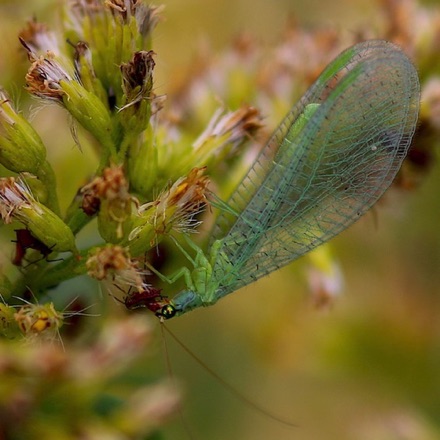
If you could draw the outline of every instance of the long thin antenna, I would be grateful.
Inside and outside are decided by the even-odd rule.
[[[165,361],[166,366],[168,375],[174,387],[177,388],[176,382],[171,365],[168,348],[167,341],[164,332],[165,325],[161,325],[161,334],[163,342]],[[187,435],[190,440],[195,440],[183,414],[183,409],[179,406],[178,412],[182,425]]]
[[[161,326],[185,352],[189,355],[215,379],[225,387],[232,395],[249,407],[270,419],[292,428],[299,428],[296,423],[280,417],[272,413],[266,409],[260,406],[237,390],[234,386],[229,383],[224,379],[197,356],[184,344],[177,337],[162,321]]]

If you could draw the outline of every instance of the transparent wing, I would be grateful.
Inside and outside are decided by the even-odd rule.
[[[384,41],[375,40],[355,45],[343,53],[331,63],[305,95],[282,122],[228,202],[231,210],[220,215],[214,231],[214,239],[222,241],[220,255],[213,268],[213,279],[219,286],[217,296],[221,297],[285,265],[332,238],[353,223],[375,203],[390,185],[407,153],[417,121],[420,96],[420,89],[416,70],[404,53],[394,45]],[[312,103],[320,104],[299,134],[293,137],[291,130],[300,115]],[[240,213],[235,218],[231,212]]]

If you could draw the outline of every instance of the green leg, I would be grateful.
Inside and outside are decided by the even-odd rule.
[[[161,279],[161,280],[170,284],[174,283],[179,279],[183,277],[185,282],[186,287],[191,290],[194,290],[194,284],[191,276],[191,272],[188,268],[184,267],[180,269],[173,274],[169,278],[158,271],[151,265],[147,261],[145,266],[150,270]]]
[[[171,236],[171,238],[174,242],[176,246],[181,252],[191,263],[194,267],[197,267],[196,262],[180,244],[177,239]],[[185,234],[184,236],[185,238],[190,247],[196,251],[196,253],[199,253],[203,251],[190,239]]]

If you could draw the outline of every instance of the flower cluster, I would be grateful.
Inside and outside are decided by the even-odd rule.
[[[138,292],[144,292],[147,286],[145,271],[139,268],[139,261],[167,235],[174,231],[194,232],[207,203],[208,179],[205,168],[187,159],[175,171],[163,172],[177,163],[171,154],[166,161],[161,155],[170,148],[164,144],[158,145],[155,135],[156,116],[163,103],[163,97],[158,97],[153,93],[154,52],[150,49],[151,33],[158,21],[161,8],[148,6],[144,1],[74,1],[65,9],[64,36],[56,35],[44,24],[32,19],[18,37],[31,63],[25,79],[27,92],[41,100],[59,105],[70,114],[75,142],[79,144],[78,128],[90,134],[90,144],[96,153],[96,173],[78,192],[64,213],[60,210],[55,175],[46,157],[46,147],[34,128],[15,108],[5,91],[0,90],[0,162],[13,176],[0,178],[0,215],[5,223],[17,222],[15,254],[11,260],[21,272],[2,275],[2,292],[3,298],[22,297],[29,288],[37,298],[64,280],[86,273],[99,280],[111,281],[126,292],[134,286]],[[240,125],[250,127],[249,117],[244,115],[204,142],[204,154],[231,150],[245,135]],[[101,246],[77,246],[77,236],[96,216]],[[126,266],[120,268],[117,263],[121,259],[112,254],[115,275],[108,276],[107,269],[97,270],[110,249],[119,249],[119,255],[124,255]],[[59,257],[60,252],[73,254]]]

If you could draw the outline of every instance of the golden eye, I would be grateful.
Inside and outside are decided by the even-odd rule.
[[[170,304],[167,304],[159,311],[155,314],[159,317],[161,317],[165,319],[169,319],[175,316],[176,314],[176,310],[174,306]]]

